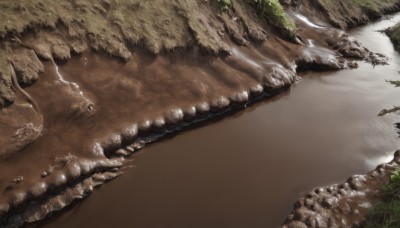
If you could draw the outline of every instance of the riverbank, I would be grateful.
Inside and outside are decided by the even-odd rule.
[[[328,224],[342,226],[350,226],[354,225],[362,227],[366,225],[365,220],[373,209],[383,201],[382,194],[384,187],[389,183],[392,172],[399,168],[398,152],[396,152],[392,162],[381,160],[383,164],[365,174],[352,176],[345,182],[336,182],[342,184],[336,184],[321,188],[317,188],[307,193],[299,200],[296,203],[293,210],[284,225],[284,227],[290,227],[292,224],[294,227],[315,224]],[[396,24],[398,20],[398,15],[393,15],[385,19],[351,30],[351,34],[372,50],[387,54],[393,59],[388,66],[384,66],[389,72],[383,73],[375,72],[373,75],[380,78],[382,83],[385,81],[396,90],[395,86],[388,82],[394,82],[398,80],[398,64],[397,59],[398,53],[384,33],[379,32]],[[388,114],[378,117],[383,119],[392,118],[389,128],[395,133],[399,115],[395,113]],[[390,107],[397,104],[397,102],[388,98],[388,103],[382,101],[382,107]],[[381,150],[375,153],[384,153],[389,159],[393,158],[391,151]],[[380,114],[379,109],[376,109],[376,115]],[[369,99],[367,94],[365,99]],[[379,165],[379,162],[374,163]]]
[[[56,5],[52,2],[23,3],[19,2],[3,3],[5,21],[1,27],[2,48],[6,54],[0,62],[2,104],[9,106],[0,110],[2,127],[0,156],[1,186],[5,190],[0,196],[0,210],[1,224],[5,226],[15,226],[40,220],[89,194],[93,188],[121,174],[125,159],[148,143],[155,141],[171,132],[178,132],[187,127],[234,110],[240,110],[250,103],[273,95],[289,88],[298,81],[297,70],[334,70],[358,67],[353,58],[376,64],[385,63],[385,57],[372,53],[342,31],[331,28],[324,20],[308,19],[301,14],[309,13],[314,16],[319,12],[305,0],[302,8],[295,1],[287,4],[288,15],[296,27],[296,38],[288,36],[256,6],[234,0],[229,7],[222,9],[213,3],[187,1],[166,3],[160,8],[161,1],[153,1],[145,4],[137,2],[120,5],[106,1],[97,4],[78,1]],[[34,86],[25,88],[32,99],[27,99],[13,90],[11,69],[15,69],[17,82],[25,86],[38,81]],[[32,116],[34,103],[38,103],[39,111]],[[44,117],[44,123],[31,118],[36,115]],[[46,14],[32,14],[32,9]],[[103,53],[119,58],[112,59]],[[65,12],[77,12],[71,15]]]
[[[385,32],[390,38],[394,45],[397,50],[400,50],[400,24],[398,24],[394,26],[386,29]]]

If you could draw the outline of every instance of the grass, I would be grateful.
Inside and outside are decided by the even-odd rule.
[[[294,23],[286,16],[285,11],[283,7],[278,0],[246,0],[250,3],[256,7],[262,14],[266,18],[270,25],[271,25],[277,29],[285,36],[291,40],[295,40],[296,36],[297,29]],[[228,10],[232,5],[231,0],[217,0],[217,1],[221,10]]]
[[[400,23],[398,23],[398,24],[385,30],[386,35],[387,34],[394,45],[395,49],[399,51],[400,49]]]
[[[367,215],[367,219],[364,223],[363,227],[368,228],[393,228],[400,227],[400,170],[394,171],[390,177],[390,180],[388,184],[382,188],[382,197],[383,201],[375,206],[373,208]]]
[[[350,25],[352,27],[358,24],[367,23],[371,19],[376,19],[381,17],[383,13],[387,13],[396,9],[399,4],[399,0],[312,0],[315,4],[323,8],[329,19],[332,24],[343,29],[347,29]]]
[[[251,1],[263,14],[270,24],[280,31],[283,35],[287,37],[291,40],[295,40],[296,36],[297,29],[295,25],[286,15],[284,9],[278,0],[251,0]]]
[[[369,13],[370,13],[378,15],[382,13],[381,10],[384,6],[388,5],[392,5],[396,3],[398,1],[396,0],[356,0],[354,1],[364,12]]]
[[[381,10],[386,7],[395,5],[398,1],[399,0],[341,0],[340,3],[347,6],[359,8],[365,12],[363,13],[381,13]],[[331,10],[336,6],[339,4],[339,0],[318,0],[326,9]]]
[[[219,4],[221,9],[224,10],[226,10],[230,8],[232,4],[230,0],[217,0],[218,4]]]

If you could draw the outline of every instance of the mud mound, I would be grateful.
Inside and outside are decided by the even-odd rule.
[[[400,151],[397,151],[392,161],[386,164],[380,165],[374,170],[364,175],[355,175],[351,177],[344,183],[322,188],[318,188],[307,193],[305,197],[298,200],[294,205],[294,209],[290,214],[282,227],[288,228],[295,227],[357,227],[361,226],[369,209],[375,204],[381,200],[380,195],[381,187],[389,181],[390,176],[393,171],[399,168],[400,160]]]

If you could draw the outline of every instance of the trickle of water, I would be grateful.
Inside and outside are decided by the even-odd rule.
[[[321,29],[325,29],[327,28],[318,25],[312,22],[306,17],[295,12],[291,12],[291,14],[303,22],[307,25],[314,28]]]

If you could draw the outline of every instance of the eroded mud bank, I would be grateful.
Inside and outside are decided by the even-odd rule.
[[[380,165],[375,169],[365,174],[351,176],[346,182],[325,187],[317,188],[307,193],[294,204],[294,208],[282,227],[363,227],[363,223],[366,218],[367,214],[378,202],[382,201],[382,187],[388,184],[391,173],[395,170],[399,168],[399,150],[394,154],[394,158],[391,162]],[[389,66],[383,67],[390,71],[382,72],[381,76],[398,78],[398,52],[396,52],[396,46],[390,43],[390,42],[381,31],[396,24],[399,18],[398,14],[393,16],[389,19],[374,23],[363,28],[358,28],[351,31],[352,35],[360,39],[363,44],[377,51],[388,54],[390,58]],[[394,118],[392,122],[394,129],[398,128],[397,117],[396,113],[388,114],[384,116],[390,115]],[[386,82],[395,85],[396,80],[392,81],[382,77]],[[393,99],[388,106],[398,104]],[[376,114],[382,118],[385,111]]]
[[[282,227],[294,228],[301,227],[360,227],[364,221],[367,213],[372,207],[375,204],[381,200],[380,192],[380,188],[384,185],[388,183],[391,173],[399,168],[400,160],[400,151],[396,151],[394,158],[390,163],[380,165],[374,170],[362,175],[352,175],[345,183],[333,185],[328,187],[317,188],[307,193],[304,198],[299,199],[294,205],[294,209],[290,214]]]
[[[27,94],[19,90],[14,104],[0,110],[2,128],[0,139],[3,146],[0,152],[0,187],[4,190],[0,195],[0,217],[2,226],[17,226],[42,219],[52,212],[60,210],[74,201],[88,195],[94,187],[119,175],[124,164],[125,158],[145,145],[167,134],[232,110],[245,107],[249,102],[272,95],[288,88],[298,81],[296,70],[313,69],[328,69],[333,70],[357,67],[354,58],[377,64],[384,62],[384,57],[370,52],[342,31],[333,28],[323,22],[305,18],[302,14],[310,10],[306,8],[287,12],[298,27],[299,44],[292,43],[282,38],[262,22],[254,24],[256,30],[263,26],[273,34],[265,43],[254,42],[252,31],[245,21],[250,19],[236,7],[224,16],[233,21],[240,20],[232,25],[221,23],[217,26],[211,26],[204,15],[199,15],[197,22],[208,25],[207,31],[199,30],[221,41],[215,45],[224,49],[223,54],[215,56],[203,55],[204,48],[198,44],[160,55],[150,55],[144,50],[129,51],[129,61],[124,63],[106,56],[85,51],[87,43],[83,43],[82,49],[70,44],[77,39],[68,39],[66,33],[72,32],[61,25],[54,36],[53,30],[40,30],[33,33],[25,33],[17,37],[11,36],[3,46],[13,51],[10,60],[17,77],[14,87],[18,88],[18,83],[27,84],[37,80],[43,71],[41,78],[33,87],[25,88]],[[246,46],[237,45],[237,33],[227,37],[218,34],[223,30],[239,32],[246,41]],[[62,66],[54,60],[70,60]],[[83,54],[71,58],[71,51]],[[126,53],[124,47],[117,45],[117,50]],[[230,26],[240,26],[236,30]],[[210,13],[211,19],[216,15]],[[226,25],[219,30],[220,25]]]
[[[2,132],[3,138],[8,139],[1,163],[3,193],[1,198],[2,204],[3,224],[21,224],[25,221],[30,222],[44,218],[48,213],[58,210],[71,203],[74,199],[83,197],[97,184],[118,175],[124,157],[141,148],[145,143],[153,141],[169,132],[180,130],[184,127],[236,108],[243,108],[249,101],[271,95],[291,86],[297,79],[293,64],[291,70],[286,68],[281,64],[266,58],[260,51],[264,48],[266,54],[273,48],[267,44],[257,50],[232,46],[232,56],[224,59],[203,59],[193,52],[193,56],[178,53],[167,58],[162,56],[154,57],[138,54],[136,60],[123,64],[98,55],[86,54],[74,59],[59,68],[51,62],[45,62],[43,78],[34,86],[25,90],[36,100],[44,117],[44,129],[40,137],[33,143],[34,132],[30,134],[20,130],[37,115],[29,104],[22,97],[13,105],[3,110],[3,118],[10,118],[7,112],[16,112],[22,108],[26,114],[20,117],[20,121],[8,126],[10,130]],[[15,150],[14,146],[20,146],[21,151]],[[9,139],[18,138],[17,143]],[[276,52],[276,56],[286,57]],[[1,121],[7,126],[6,119]]]

